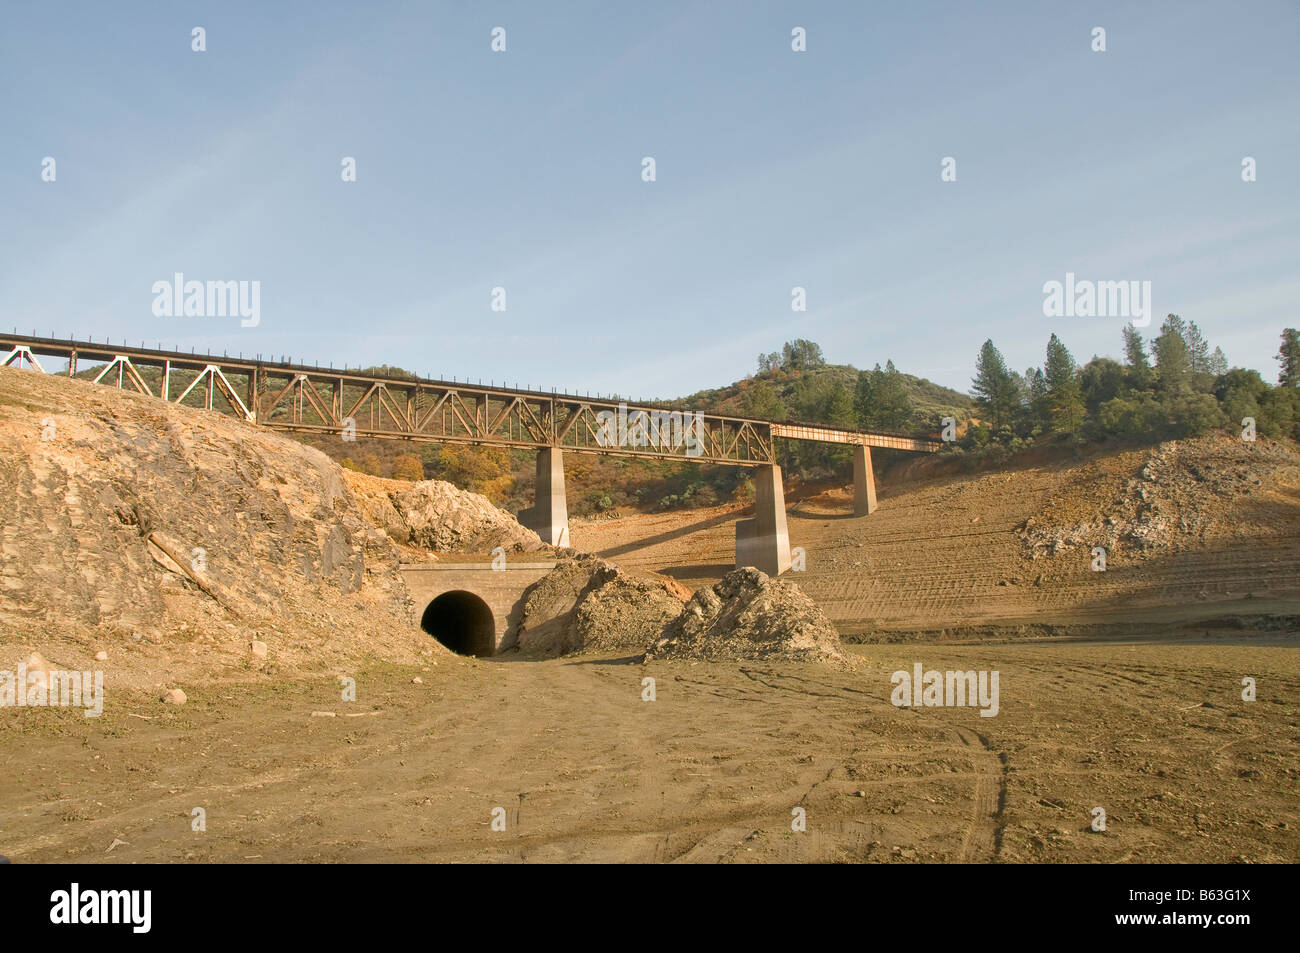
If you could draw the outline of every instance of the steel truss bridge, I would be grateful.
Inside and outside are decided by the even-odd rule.
[[[380,374],[262,360],[63,339],[0,333],[0,366],[28,366],[44,372],[41,360],[68,362],[67,376],[77,376],[79,362],[97,370],[93,381],[135,391],[173,403],[230,413],[260,427],[287,432],[431,442],[443,442],[634,456],[738,466],[776,464],[774,438],[933,453],[943,445],[937,438],[741,418],[568,394]]]

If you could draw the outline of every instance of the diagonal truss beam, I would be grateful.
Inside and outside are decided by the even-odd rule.
[[[687,412],[569,395],[270,362],[139,348],[96,345],[89,342],[0,334],[0,366],[26,363],[44,373],[36,355],[68,358],[70,376],[78,358],[109,363],[94,379],[102,383],[130,384],[145,394],[153,393],[141,368],[158,368],[162,398],[170,398],[168,380],[173,371],[194,369],[196,377],[174,403],[183,401],[201,387],[205,406],[212,409],[218,391],[235,415],[268,429],[336,435],[347,418],[354,420],[356,436],[443,443],[451,442],[525,448],[552,447],[580,452],[746,466],[776,463],[776,438],[934,453],[943,445],[935,438]],[[242,399],[233,381],[246,381],[247,399]],[[620,414],[618,428],[609,423]]]
[[[23,345],[16,345],[0,364],[0,366],[8,366],[11,362],[15,362],[15,366],[21,368],[22,362],[26,360],[30,368],[44,374],[44,369],[28,347]]]

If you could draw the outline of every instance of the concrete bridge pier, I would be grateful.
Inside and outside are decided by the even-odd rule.
[[[545,448],[538,451],[536,462],[535,507],[533,515],[534,525],[542,540],[547,544],[566,548],[570,546],[567,519],[567,507],[562,452],[559,448]]]
[[[854,516],[869,515],[877,509],[877,501],[871,452],[871,448],[863,445],[854,446],[853,466],[854,476]]]
[[[736,567],[752,566],[772,576],[777,576],[791,568],[791,559],[783,492],[783,484],[780,467],[775,465],[759,467],[753,478],[755,489],[755,518],[739,520],[736,525]]]

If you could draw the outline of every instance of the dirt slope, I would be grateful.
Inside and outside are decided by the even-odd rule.
[[[1090,458],[975,475],[924,477],[897,471],[879,484],[880,508],[872,516],[853,518],[848,487],[788,505],[790,545],[805,549],[807,571],[790,575],[846,635],[891,638],[916,634],[1106,634],[1116,626],[1166,624],[1225,615],[1300,616],[1300,456],[1292,446],[1261,439],[1253,445],[1230,437],[1210,437],[1143,450],[1107,451]],[[725,508],[575,523],[570,527],[573,543],[627,566],[665,573],[695,588],[716,582],[733,566],[735,520],[747,511]],[[1093,545],[1108,546],[1105,572],[1093,572]]]
[[[368,655],[411,662],[432,650],[417,630],[393,546],[366,521],[338,466],[320,452],[213,412],[199,411],[84,382],[0,367],[0,509],[5,514],[0,546],[0,660],[8,664],[35,648],[58,666],[88,669],[95,651],[108,651],[107,685],[158,686],[198,679],[254,677],[256,673],[330,672]],[[249,648],[254,637],[269,647],[266,659],[254,657]]]

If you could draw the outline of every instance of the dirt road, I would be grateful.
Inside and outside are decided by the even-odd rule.
[[[0,734],[0,851],[17,861],[671,861],[690,862],[869,861],[1293,862],[1300,858],[1297,800],[1299,668],[1295,644],[1216,638],[1185,644],[1101,643],[862,646],[852,672],[807,665],[632,663],[625,659],[583,658],[539,662],[446,660],[423,668],[380,666],[357,673],[357,702],[341,702],[337,684],[323,679],[193,688],[184,708],[164,707],[148,694],[110,691],[102,719],[57,709],[4,710]],[[999,714],[985,719],[976,708],[899,708],[890,704],[891,673],[919,662],[927,669],[1000,671]],[[1242,702],[1240,681],[1257,678],[1258,701]],[[1095,807],[1106,811],[1106,832],[1090,831]],[[192,831],[195,807],[205,810],[206,832]],[[645,677],[655,678],[655,701],[643,701]],[[792,830],[801,807],[807,830]]]

